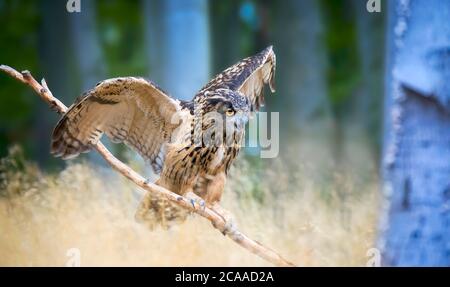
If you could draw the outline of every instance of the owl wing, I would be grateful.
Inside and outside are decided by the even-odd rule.
[[[225,88],[242,92],[250,101],[252,111],[258,111],[264,104],[264,99],[263,92],[264,84],[269,84],[271,92],[275,92],[275,85],[274,81],[276,64],[276,57],[271,45],[258,54],[244,59],[220,73],[203,88],[199,93],[203,93],[209,90],[215,90],[219,88]]]
[[[104,132],[115,143],[123,142],[136,151],[146,160],[150,162],[155,171],[159,172],[163,164],[163,159],[161,153],[165,143],[169,142],[173,131],[180,123],[177,112],[181,109],[179,102],[166,95],[163,91],[151,82],[141,78],[129,77],[107,79],[100,83],[73,104],[57,124],[52,134],[51,153],[64,159],[72,158],[83,152],[88,152],[90,148],[98,142]]]

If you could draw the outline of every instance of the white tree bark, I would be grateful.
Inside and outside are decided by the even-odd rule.
[[[417,1],[389,1],[388,42],[388,52],[385,107],[385,130],[383,158],[384,189],[386,197],[385,206],[385,216],[381,223],[381,234],[379,245],[382,251],[382,260],[384,265],[401,266],[450,266],[450,81],[450,2],[445,0]]]

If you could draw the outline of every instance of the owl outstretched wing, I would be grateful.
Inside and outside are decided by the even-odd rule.
[[[203,95],[206,91],[215,90],[221,88],[225,88],[241,92],[249,99],[252,111],[258,111],[264,104],[264,100],[263,89],[265,84],[269,84],[271,92],[275,92],[275,82],[274,82],[276,63],[276,57],[271,45],[258,54],[244,59],[220,73],[203,88],[199,93]]]
[[[52,134],[51,153],[64,159],[72,158],[83,152],[88,152],[91,147],[96,144],[104,132],[114,143],[122,142],[138,152],[145,160],[149,161],[155,171],[159,172],[163,164],[163,159],[161,153],[165,143],[169,142],[173,131],[179,124],[176,118],[177,112],[181,109],[178,101],[171,98],[151,82],[141,78],[129,77],[123,77],[106,80],[98,84],[73,104],[57,124]]]

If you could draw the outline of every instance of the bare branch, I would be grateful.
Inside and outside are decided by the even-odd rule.
[[[147,191],[159,194],[182,207],[198,214],[207,219],[220,231],[225,234],[235,242],[252,253],[277,266],[293,266],[295,265],[286,260],[273,250],[253,240],[235,228],[231,229],[227,228],[223,217],[216,212],[206,207],[202,208],[196,208],[191,204],[190,200],[148,181],[135,171],[112,155],[106,147],[100,142],[94,147],[110,165],[114,169],[143,189]],[[0,65],[0,70],[6,73],[19,81],[28,85],[46,102],[50,105],[51,109],[63,115],[68,109],[63,103],[53,96],[44,79],[42,80],[42,84],[35,80],[29,71],[24,71],[20,73],[11,67],[4,65]]]

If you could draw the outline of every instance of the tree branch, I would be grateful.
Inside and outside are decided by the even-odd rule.
[[[295,265],[286,260],[273,250],[253,240],[235,228],[231,230],[226,227],[226,223],[221,215],[206,207],[202,208],[196,208],[191,204],[190,200],[148,181],[128,166],[119,160],[99,141],[94,147],[110,165],[114,169],[140,187],[149,192],[157,193],[162,196],[184,208],[196,213],[210,221],[216,229],[225,234],[235,242],[252,253],[273,264],[279,266],[293,266]],[[29,71],[24,71],[20,73],[11,67],[4,65],[0,65],[0,70],[6,73],[17,80],[28,85],[46,102],[50,105],[51,109],[60,114],[64,114],[68,109],[63,103],[53,96],[44,79],[40,83],[36,81]]]

